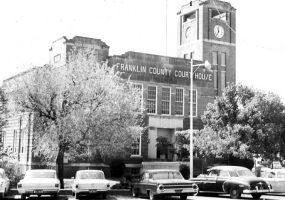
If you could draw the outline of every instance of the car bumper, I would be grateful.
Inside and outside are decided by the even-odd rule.
[[[92,194],[101,193],[105,193],[109,191],[110,190],[104,189],[77,189],[72,191],[75,193],[80,194]]]
[[[57,194],[59,190],[60,189],[18,189],[18,193],[21,194],[37,194],[35,195],[44,194]]]
[[[247,189],[242,191],[244,192],[242,193],[247,194],[262,193],[268,193],[273,192],[273,189],[259,189],[251,190]]]
[[[185,188],[181,189],[169,189],[161,190],[157,190],[157,193],[155,194],[162,195],[174,195],[172,196],[183,194],[187,194],[189,195],[197,193],[198,191],[197,189],[189,188]]]

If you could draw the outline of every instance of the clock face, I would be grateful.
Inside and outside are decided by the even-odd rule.
[[[186,28],[185,35],[186,39],[190,39],[192,32],[192,28],[190,26]]]
[[[214,28],[214,33],[217,38],[222,38],[224,35],[224,30],[222,26],[218,25],[217,24]]]

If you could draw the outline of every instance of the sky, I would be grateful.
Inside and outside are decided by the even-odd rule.
[[[12,76],[33,66],[40,66],[48,63],[49,55],[49,49],[53,41],[63,36],[70,39],[75,36],[83,36],[100,39],[110,46],[110,55],[119,55],[128,51],[132,51],[176,57],[177,35],[177,13],[182,5],[187,4],[191,0],[71,0],[10,0],[0,2],[0,21],[1,27],[0,36],[1,40],[0,57],[1,61],[0,70],[0,82]],[[237,50],[236,58],[237,62],[237,82],[266,92],[272,92],[280,96],[285,104],[285,65],[283,61],[285,54],[285,28],[283,20],[285,1],[281,0],[262,1],[258,0],[225,0],[238,10],[236,11],[237,19],[236,34],[237,42],[236,46]]]

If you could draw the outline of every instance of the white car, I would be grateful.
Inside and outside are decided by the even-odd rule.
[[[56,172],[55,170],[47,169],[31,169],[33,170],[28,170],[25,175],[24,179],[20,180],[20,181],[17,185],[17,189],[20,195],[21,195],[21,199],[26,199],[27,196],[36,195],[39,197],[42,195],[50,195],[54,197],[57,197],[60,186],[60,183],[57,177]]]
[[[0,197],[2,197],[3,198],[8,191],[9,189],[10,182],[8,178],[5,173],[4,169],[0,168]]]
[[[107,193],[110,189],[110,181],[106,180],[104,174],[104,172],[100,170],[80,170],[76,172],[76,174],[72,188],[73,195],[75,195],[76,200],[77,198],[78,200],[79,196],[85,195],[83,196],[97,194],[102,194],[102,198],[106,198]]]

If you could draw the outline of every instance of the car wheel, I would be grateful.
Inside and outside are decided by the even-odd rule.
[[[134,187],[131,188],[132,194],[133,197],[138,197],[138,193],[136,191]]]
[[[180,200],[187,200],[187,195],[180,195]]]
[[[150,190],[148,193],[149,195],[149,199],[152,200],[156,200],[156,196],[152,193],[154,192]]]
[[[79,194],[77,193],[75,193],[75,199],[79,199]]]
[[[51,196],[55,199],[57,199],[58,195],[59,194],[54,194]]]
[[[240,192],[239,188],[231,188],[230,191],[230,197],[233,199],[239,199],[241,195],[241,190]]]
[[[106,193],[102,193],[102,199],[106,199],[107,198],[107,194]]]
[[[26,199],[26,194],[21,194],[21,199]]]
[[[256,194],[258,193],[254,194],[251,194],[254,199],[259,199],[260,198],[262,194]]]

